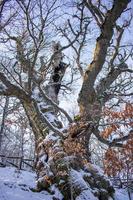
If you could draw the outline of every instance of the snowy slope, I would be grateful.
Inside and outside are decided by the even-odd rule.
[[[51,195],[50,195],[46,192],[36,193],[32,192],[29,188],[31,187],[32,189],[35,185],[35,174],[30,172],[22,171],[20,173],[15,170],[17,169],[13,168],[8,168],[10,167],[2,168],[0,166],[0,200],[45,200],[51,200],[53,199]]]
[[[45,191],[39,193],[35,192],[37,193],[31,191],[30,188],[34,188],[36,179],[35,177],[35,173],[24,171],[19,172],[14,168],[9,167],[3,168],[0,167],[0,200],[53,200],[53,195],[50,195],[50,194]],[[122,190],[117,190],[115,196],[115,200],[129,200],[128,195],[126,191],[121,189]],[[61,195],[60,194],[56,188],[56,192],[54,195],[57,198],[62,199]],[[89,199],[92,200],[92,195],[90,191],[90,195]],[[85,199],[83,198],[85,197],[78,199],[79,200]],[[133,200],[133,196],[132,194],[132,198]],[[85,195],[84,193],[83,197]]]
[[[130,200],[128,194],[126,190],[122,189],[117,189],[115,195],[115,200]],[[131,195],[131,200],[133,200],[133,192]]]

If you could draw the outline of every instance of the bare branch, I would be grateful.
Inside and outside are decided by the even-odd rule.
[[[131,138],[133,132],[131,130],[130,132],[127,136],[123,136],[122,138],[115,139],[112,141],[111,141],[104,139],[101,135],[100,137],[100,132],[97,128],[97,131],[95,128],[95,131],[93,133],[97,138],[99,141],[109,146],[110,147],[121,147],[122,149],[123,145],[123,144],[119,142],[123,142],[126,141],[130,138]]]
[[[86,4],[85,5],[90,11],[92,15],[92,17],[93,15],[99,27],[101,27],[102,23],[103,25],[104,20],[103,16],[104,16],[102,12],[101,13],[100,9],[93,5],[92,1],[90,0],[84,0],[82,1]]]
[[[110,85],[115,81],[120,74],[124,72],[128,72],[133,73],[133,70],[128,69],[128,68],[127,64],[123,63],[120,64],[116,67],[118,68],[112,68],[106,77],[102,79],[96,89],[97,93],[97,94],[101,95],[105,90],[106,92],[106,89],[109,89]]]

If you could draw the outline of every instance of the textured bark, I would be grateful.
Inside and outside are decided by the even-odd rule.
[[[54,195],[54,191],[51,186],[53,185],[56,186],[63,195],[63,199],[66,200],[76,199],[78,197],[80,198],[84,196],[84,199],[88,200],[90,198],[89,193],[90,195],[90,188],[92,189],[92,193],[93,199],[96,195],[100,200],[107,200],[111,197],[113,197],[114,191],[113,187],[112,187],[107,179],[103,175],[99,174],[99,172],[88,160],[88,154],[85,146],[83,143],[83,138],[72,138],[70,137],[64,140],[60,139],[55,134],[50,134],[47,138],[39,141],[37,152],[37,156],[38,158],[36,167],[38,174],[38,178],[37,187],[36,191],[46,190]],[[55,198],[56,200],[56,195]]]
[[[47,126],[44,121],[40,114],[40,113],[37,107],[36,102],[35,103],[32,99],[30,102],[22,102],[24,108],[27,116],[28,117],[30,126],[31,126],[35,136],[35,141],[39,141],[37,140],[41,137],[45,137],[47,135],[45,134],[49,132],[45,130]]]

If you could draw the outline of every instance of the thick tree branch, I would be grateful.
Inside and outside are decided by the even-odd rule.
[[[2,72],[0,72],[0,81],[1,81],[4,86],[5,84],[5,89],[4,87],[2,91],[2,88],[0,91],[0,95],[9,96],[13,96],[19,98],[20,100],[23,99],[27,99],[25,100],[29,101],[29,97],[28,94],[24,93],[26,92],[24,91],[17,86],[12,84]]]
[[[100,137],[100,132],[97,128],[97,131],[96,128],[94,132],[93,130],[93,133],[97,138],[99,141],[109,146],[110,147],[121,147],[122,149],[123,145],[121,142],[127,141],[130,137],[131,139],[131,136],[133,132],[131,130],[128,135],[124,136],[121,138],[115,139],[112,141],[111,141],[104,139],[101,135]]]
[[[81,113],[87,105],[88,103],[88,98],[85,97],[88,96],[88,97],[93,94],[94,94],[94,84],[97,76],[101,70],[104,64],[107,53],[107,50],[110,45],[110,41],[113,35],[113,30],[116,22],[122,13],[126,8],[128,4],[131,0],[125,0],[119,1],[121,0],[115,0],[112,9],[107,11],[106,15],[105,20],[101,27],[101,33],[99,37],[97,39],[96,46],[94,54],[93,60],[90,65],[89,65],[87,70],[85,73],[84,79],[81,90],[79,96],[79,100],[80,108],[82,108],[82,109]]]
[[[90,11],[92,15],[92,17],[93,15],[95,19],[99,27],[100,27],[104,20],[103,15],[103,13],[99,10],[101,9],[99,9],[95,6],[93,5],[91,0],[84,0],[83,3],[84,1],[85,5]]]
[[[100,95],[108,89],[109,89],[110,86],[117,78],[122,72],[125,72],[129,70],[127,64],[123,63],[120,64],[116,67],[118,68],[112,68],[106,77],[102,79],[96,89],[98,95]]]

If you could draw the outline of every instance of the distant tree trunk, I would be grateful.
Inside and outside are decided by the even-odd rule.
[[[6,97],[5,102],[4,108],[3,111],[2,119],[0,129],[0,152],[2,148],[2,142],[4,130],[5,125],[5,121],[7,114],[9,102],[9,97]]]

